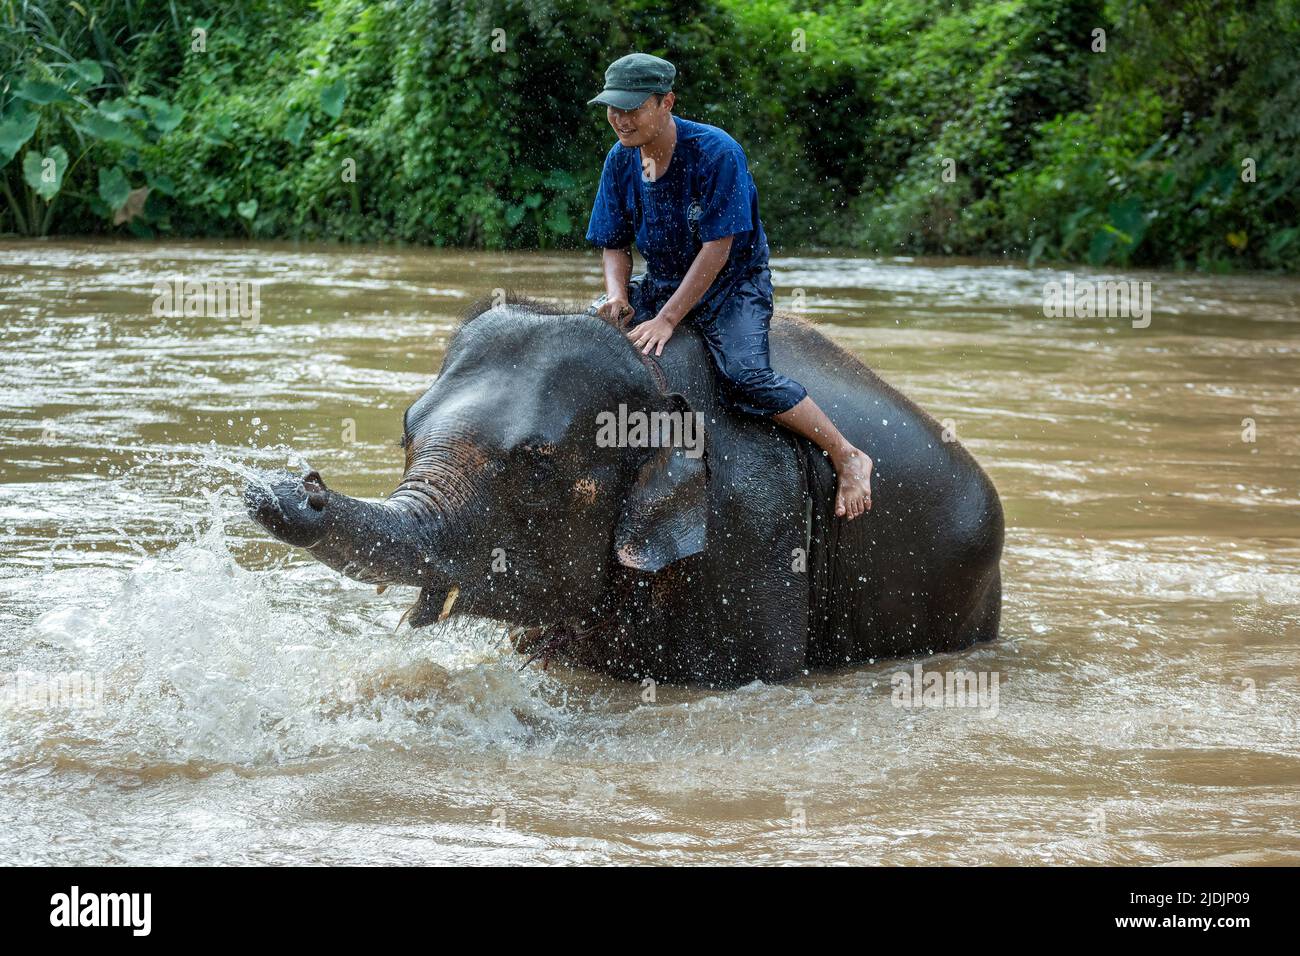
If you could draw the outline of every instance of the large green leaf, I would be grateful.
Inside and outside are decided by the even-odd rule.
[[[320,101],[322,108],[331,118],[336,119],[340,117],[347,94],[347,85],[345,80],[340,79],[321,90],[320,95]]]
[[[38,116],[34,112],[24,116],[10,119],[0,123],[0,168],[6,166],[9,162],[34,134],[38,123]]]
[[[119,122],[129,117],[141,118],[140,111],[132,107],[126,99],[119,98],[103,99],[97,103],[97,110],[109,119],[115,122]]]
[[[101,168],[98,174],[99,186],[98,191],[100,196],[110,209],[116,211],[124,206],[131,193],[129,182],[120,167],[115,166],[110,168]]]
[[[24,178],[28,185],[48,203],[60,190],[69,160],[67,153],[61,146],[55,145],[44,156],[31,149],[25,155],[23,164]]]
[[[132,128],[123,123],[112,120],[96,110],[86,112],[74,125],[83,132],[95,139],[138,147],[143,145],[139,137]]]
[[[180,123],[184,115],[183,108],[173,105],[162,99],[151,96],[140,96],[138,101],[148,109],[152,124],[160,133],[166,133],[176,128]]]
[[[305,114],[296,114],[289,122],[286,126],[283,133],[283,138],[296,147],[300,145],[308,123],[308,116]]]
[[[236,204],[236,212],[243,218],[252,221],[256,216],[259,204],[255,198],[249,200],[240,202]]]
[[[553,232],[561,235],[569,233],[572,228],[572,221],[566,208],[559,206],[552,209],[547,219],[545,224],[548,229]]]
[[[59,86],[48,82],[24,80],[16,84],[13,90],[14,96],[37,105],[44,105],[58,101],[70,101],[71,97]]]
[[[94,60],[84,59],[71,64],[71,69],[79,79],[92,86],[97,85],[103,81],[104,74],[101,64]]]
[[[165,174],[153,174],[147,176],[151,190],[155,193],[171,196],[175,194],[175,185],[173,180]]]

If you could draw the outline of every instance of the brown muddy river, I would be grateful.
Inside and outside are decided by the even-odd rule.
[[[973,670],[997,679],[996,707],[897,706],[894,676],[914,663],[893,661],[725,692],[659,687],[653,701],[641,687],[558,666],[520,670],[497,625],[394,629],[415,591],[394,587],[381,596],[272,541],[246,518],[236,490],[254,469],[316,466],[339,491],[382,498],[401,477],[400,413],[431,381],[447,337],[470,301],[500,286],[574,301],[600,290],[596,255],[479,253],[234,244],[1,243],[0,266],[0,863],[544,863],[1300,863],[1300,280],[1135,273],[1152,284],[1153,320],[1142,330],[1125,318],[1044,318],[1043,286],[1063,273],[998,264],[811,256],[773,258],[779,308],[801,296],[811,320],[957,432],[999,486],[1007,517],[1002,638],[995,644],[921,662],[926,671]],[[261,306],[257,323],[153,312],[154,283],[179,277],[255,281]]]

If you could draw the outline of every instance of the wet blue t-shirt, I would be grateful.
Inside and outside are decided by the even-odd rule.
[[[722,129],[673,116],[678,136],[666,173],[651,182],[642,174],[640,150],[615,143],[606,157],[586,236],[588,241],[603,248],[623,248],[635,241],[651,276],[674,283],[682,280],[704,242],[735,235],[725,273],[735,276],[744,275],[750,267],[767,264],[769,249],[759,217],[757,191],[742,148]]]

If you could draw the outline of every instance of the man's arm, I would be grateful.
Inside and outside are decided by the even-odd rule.
[[[655,348],[655,355],[662,355],[663,346],[671,336],[675,328],[706,293],[728,260],[734,236],[729,236],[703,243],[687,273],[673,294],[653,319],[635,328],[630,334],[631,341],[646,353]]]
[[[660,311],[657,317],[663,317],[675,327],[695,306],[709,289],[716,277],[728,260],[734,236],[727,236],[703,244],[682,282]]]
[[[628,298],[628,286],[633,261],[630,247],[616,248],[605,247],[602,256],[606,296],[605,301],[597,308],[597,314],[606,320],[620,325],[626,314],[632,311]]]
[[[605,288],[608,301],[618,300],[626,306],[628,289],[633,261],[630,246],[621,248],[605,248],[602,255]]]

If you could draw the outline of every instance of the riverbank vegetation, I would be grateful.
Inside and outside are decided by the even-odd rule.
[[[776,249],[835,248],[873,254],[970,254],[1109,265],[1300,271],[1300,2],[1296,0],[868,0],[809,3],[792,0],[386,0],[254,0],[233,4],[196,0],[0,1],[0,232],[25,235],[251,236],[521,248],[579,248],[609,134],[600,109],[587,107],[610,60],[635,48],[665,56],[678,65],[678,114],[722,126],[746,147],[760,190],[765,226]]]

